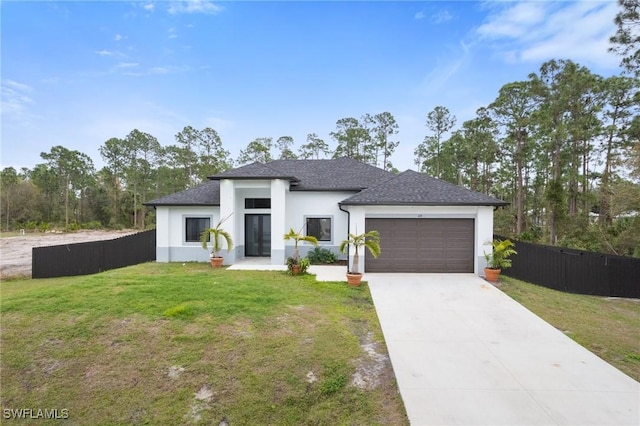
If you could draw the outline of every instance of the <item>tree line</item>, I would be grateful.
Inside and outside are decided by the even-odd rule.
[[[218,132],[211,128],[197,129],[188,125],[175,135],[175,143],[164,147],[152,134],[135,129],[123,138],[110,138],[100,146],[99,151],[105,166],[97,171],[92,160],[87,154],[61,146],[55,146],[40,155],[43,161],[32,169],[7,167],[1,171],[2,191],[0,195],[0,222],[5,230],[25,228],[45,230],[51,227],[62,227],[66,230],[84,227],[138,228],[143,229],[154,224],[153,210],[143,206],[147,201],[199,185],[212,175],[242,165],[256,161],[267,162],[276,159],[316,159],[347,156],[386,168],[391,167],[389,159],[398,142],[391,141],[389,137],[398,132],[398,126],[391,113],[367,114],[360,119],[346,118],[338,121],[337,128],[331,135],[339,143],[334,151],[315,133],[309,133],[305,142],[294,152],[294,139],[290,136],[281,136],[275,141],[270,137],[260,137],[248,143],[235,160],[224,146]]]
[[[620,55],[624,74],[605,78],[570,60],[552,60],[544,63],[525,80],[504,84],[491,104],[477,110],[475,117],[458,125],[454,114],[446,106],[437,106],[425,116],[426,136],[414,149],[414,162],[418,169],[433,176],[510,202],[509,206],[495,213],[496,232],[522,239],[619,254],[640,256],[640,130],[639,37],[633,29],[639,22],[640,0],[619,0],[621,11],[616,18],[618,32],[611,38],[612,50]],[[234,161],[214,128],[196,129],[189,125],[176,134],[174,145],[162,146],[154,136],[135,129],[123,138],[110,138],[99,149],[105,167],[96,171],[92,159],[84,153],[58,146],[40,154],[44,162],[31,169],[4,168],[1,173],[0,220],[4,229],[62,227],[66,229],[81,227],[124,227],[145,228],[154,224],[153,210],[143,206],[146,201],[198,185],[211,175],[254,161],[266,162],[275,159],[312,159],[348,157],[395,172],[391,158],[399,144],[399,126],[390,111],[338,119],[330,135],[335,145],[333,149],[314,132],[296,149],[292,136],[260,137],[248,143]]]

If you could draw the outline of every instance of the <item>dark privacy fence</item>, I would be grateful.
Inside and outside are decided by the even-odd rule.
[[[45,278],[65,276],[86,275],[108,270],[156,260],[156,230],[150,230],[115,239],[73,244],[32,248],[32,278]]]
[[[504,275],[546,287],[566,292],[582,294],[615,297],[640,298],[640,259],[610,255],[606,254],[535,244],[519,241],[514,241],[518,254],[512,257],[512,267],[501,271]],[[496,238],[504,239],[504,237],[496,236]]]

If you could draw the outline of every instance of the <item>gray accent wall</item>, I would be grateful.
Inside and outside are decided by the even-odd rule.
[[[210,251],[204,250],[201,246],[193,247],[157,247],[156,252],[158,262],[185,262],[189,261],[202,262],[209,262]]]
[[[169,262],[169,256],[170,248],[168,247],[156,247],[156,261],[159,262],[165,262],[163,263]]]
[[[281,265],[285,264],[285,250],[275,249],[272,248],[271,253],[271,264],[274,265]]]
[[[477,262],[478,264],[478,275],[484,276],[484,269],[487,265],[487,261],[484,256],[484,253],[482,256],[478,256]]]

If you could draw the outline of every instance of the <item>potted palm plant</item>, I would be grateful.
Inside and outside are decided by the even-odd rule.
[[[359,234],[348,234],[348,239],[341,242],[340,249],[341,252],[346,254],[350,245],[354,246],[355,249],[352,266],[351,270],[347,272],[347,281],[350,286],[360,286],[362,275],[359,271],[359,249],[362,247],[366,247],[375,259],[381,254],[379,231],[372,230],[365,233]]]
[[[233,242],[230,234],[220,226],[231,216],[231,214],[217,222],[216,227],[205,229],[201,235],[201,241],[203,249],[208,249],[208,237],[211,236],[212,248],[210,259],[212,267],[217,268],[221,268],[223,261],[223,257],[219,255],[222,248],[222,243],[221,239],[225,240],[228,253],[233,247]]]
[[[512,265],[512,262],[510,256],[517,253],[514,248],[515,247],[514,243],[507,239],[503,240],[496,239],[491,242],[492,249],[491,253],[483,252],[488,265],[484,268],[486,280],[495,283],[497,282],[502,269],[506,269]]]
[[[294,240],[294,249],[292,257],[287,258],[287,266],[288,270],[291,275],[298,275],[301,271],[304,266],[304,273],[309,265],[309,263],[303,264],[300,259],[298,245],[300,241],[304,241],[310,243],[315,246],[319,245],[316,237],[306,235],[302,235],[302,229],[297,232],[292,228],[290,228],[290,231],[284,235],[284,240]]]

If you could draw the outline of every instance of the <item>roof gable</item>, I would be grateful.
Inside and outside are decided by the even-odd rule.
[[[394,174],[374,166],[346,157],[335,159],[309,160],[278,160],[268,163],[269,167],[279,170],[286,174],[290,174],[298,178],[298,182],[292,184],[290,190],[295,191],[359,191],[375,183],[390,179]]]
[[[271,163],[264,164],[259,162],[256,162],[246,165],[211,176],[208,178],[213,180],[228,179],[284,179],[292,181],[297,181],[296,177],[283,171],[275,169],[269,166]]]
[[[430,176],[412,170],[408,170],[390,179],[372,186],[344,200],[341,204],[350,205],[492,205],[496,206],[507,205],[508,203],[478,192],[470,190]]]
[[[346,157],[337,159],[299,160],[276,160],[264,164],[257,162],[208,177],[215,180],[224,179],[285,179],[291,181],[291,191],[338,191],[342,190],[359,191],[369,186],[373,183],[391,178],[393,174],[374,166]]]

